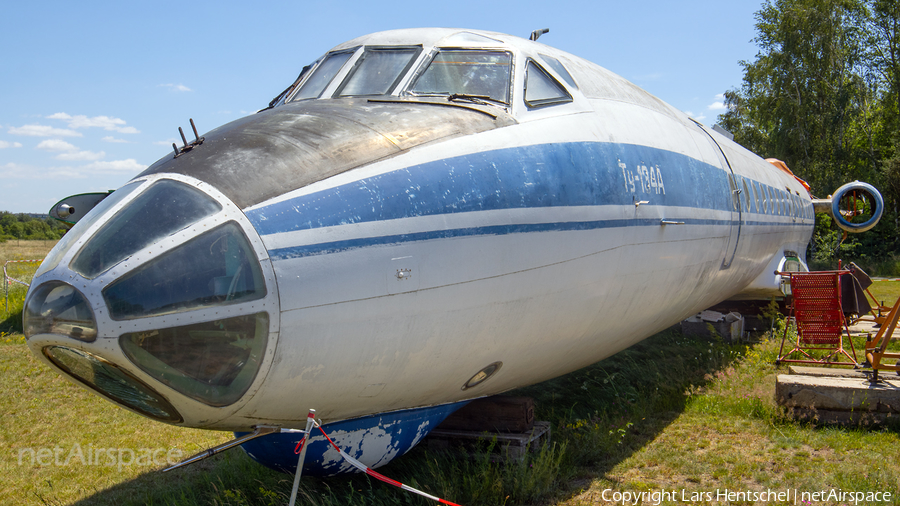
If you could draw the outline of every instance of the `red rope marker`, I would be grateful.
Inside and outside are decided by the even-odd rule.
[[[295,448],[294,452],[297,456],[298,455],[300,454],[305,444],[307,438],[305,437],[298,442]]]
[[[340,455],[352,465],[366,474],[383,482],[393,485],[402,489],[419,495],[448,506],[461,506],[457,504],[426,493],[389,478],[369,468],[346,453],[337,446],[329,437],[317,422],[316,425],[328,441]]]

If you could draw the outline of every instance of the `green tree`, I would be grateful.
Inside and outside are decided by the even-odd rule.
[[[881,180],[886,203],[894,216],[900,216],[900,0],[873,0],[869,2],[870,14],[865,21],[864,28],[867,32],[866,57],[870,64],[871,78],[882,88],[881,124],[874,134],[881,149]]]
[[[864,29],[867,33],[866,56],[867,60],[871,62],[871,70],[877,79],[881,81],[886,89],[883,99],[885,115],[884,128],[893,137],[900,129],[900,0],[875,0],[869,2],[870,10],[864,24]]]
[[[897,250],[900,210],[900,0],[768,0],[756,14],[758,54],[752,62],[743,61],[744,79],[740,88],[725,92],[727,112],[719,117],[720,124],[735,134],[735,140],[758,154],[784,160],[798,176],[809,182],[815,195],[827,196],[839,185],[856,179],[868,181],[882,190],[886,205],[885,217],[872,232],[849,238],[838,247],[842,234],[819,227],[811,244],[817,258],[824,260],[829,245],[834,254],[858,259],[890,256]]]
[[[67,229],[62,223],[49,217],[41,219],[25,214],[13,214],[5,211],[0,213],[0,242],[12,238],[20,240],[58,240],[63,236]]]
[[[864,179],[874,173],[877,161],[869,157],[860,157],[859,152],[868,149],[864,130],[859,128],[861,116],[871,109],[873,94],[860,72],[863,62],[863,33],[859,27],[867,12],[860,0],[777,0],[767,2],[756,15],[757,43],[760,49],[754,62],[741,62],[746,72],[741,91],[732,90],[725,95],[729,111],[720,118],[720,123],[734,132],[736,140],[760,154],[782,159],[820,194],[830,192],[837,183],[852,178]]]
[[[9,235],[18,240],[24,239],[25,228],[23,222],[15,221],[6,228]]]
[[[3,229],[8,229],[9,225],[10,225],[16,221],[16,219],[14,215],[10,213],[3,211],[5,212],[0,212],[0,224],[5,228]]]

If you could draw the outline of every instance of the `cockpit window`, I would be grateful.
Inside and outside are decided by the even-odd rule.
[[[61,346],[49,346],[43,349],[44,355],[60,369],[101,394],[145,416],[165,422],[180,423],[183,419],[169,402],[162,396],[127,372],[101,358],[84,351]]]
[[[68,231],[46,257],[35,274],[35,278],[55,268],[65,255],[94,223],[104,215],[106,211],[120,202],[132,192],[142,185],[145,181],[134,181],[113,192],[99,203],[92,209]]]
[[[540,54],[541,58],[547,63],[547,65],[561,77],[574,89],[578,89],[578,87],[574,80],[562,63],[557,59],[547,55]]]
[[[418,95],[465,95],[479,97],[486,97],[491,100],[509,104],[512,56],[509,52],[481,50],[441,50],[433,59],[411,88],[410,93]]]
[[[246,237],[236,223],[229,222],[186,243],[158,257],[109,285],[103,292],[111,317],[116,320],[122,320],[174,313],[200,308],[259,299],[265,297],[266,291],[260,265]]]
[[[566,102],[570,102],[572,98],[562,85],[559,83],[534,61],[529,60],[526,67],[525,86],[525,103],[531,107],[538,107]]]
[[[412,64],[414,59],[420,53],[421,48],[416,47],[412,48],[368,48],[356,63],[355,67],[337,92],[337,96],[342,97],[378,95],[385,95],[390,93]]]
[[[84,245],[74,258],[70,267],[88,279],[92,279],[136,252],[222,209],[221,205],[199,190],[178,181],[164,179],[155,183],[125,206]]]
[[[224,406],[234,403],[246,392],[256,375],[263,360],[268,336],[268,313],[261,313],[231,317],[213,321],[157,330],[123,334],[119,341],[126,356],[142,370],[181,393],[212,406]]]
[[[328,54],[325,58],[316,68],[312,74],[300,88],[290,101],[295,101],[309,99],[318,98],[325,89],[331,82],[346,62],[353,55],[354,50],[346,51]]]
[[[37,334],[54,334],[66,336],[86,342],[95,341],[97,334],[97,325],[89,302],[82,293],[69,284],[58,281],[50,281],[39,286],[28,299],[24,312],[24,330],[27,338]]]

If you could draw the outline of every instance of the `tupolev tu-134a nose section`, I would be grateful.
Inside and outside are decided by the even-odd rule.
[[[87,218],[71,230],[45,260],[34,277],[37,283],[27,298],[24,317],[25,332],[33,349],[63,372],[114,401],[145,416],[166,422],[198,425],[223,414],[221,407],[233,405],[255,385],[262,363],[272,354],[271,336],[277,336],[277,295],[272,269],[259,238],[237,207],[207,185],[181,175],[143,177],[124,186],[100,203]],[[178,402],[190,401],[193,418],[184,418]],[[197,417],[197,406],[204,406],[206,412]]]
[[[119,404],[153,419],[192,426],[210,426],[239,408],[241,397],[251,398],[262,378],[261,365],[271,362],[278,336],[279,303],[274,271],[259,235],[241,210],[284,193],[423,144],[473,134],[516,123],[504,109],[469,102],[451,103],[445,98],[418,98],[411,102],[389,97],[296,101],[232,122],[205,134],[202,141],[186,151],[164,157],[104,200],[59,243],[34,277],[41,282],[29,296],[25,311],[25,330],[32,348],[63,372]],[[180,395],[162,394],[149,384],[160,384]]]
[[[814,227],[814,202],[804,183],[601,67],[549,46],[497,33],[449,29],[418,29],[376,33],[339,45],[314,62],[264,110],[215,129],[166,155],[83,216],[50,253],[35,275],[25,306],[25,331],[31,351],[69,379],[139,414],[171,424],[243,432],[259,425],[302,428],[312,407],[338,442],[368,466],[381,465],[412,447],[447,414],[466,401],[549,379],[601,360],[703,309],[731,297],[769,297],[780,294],[778,272],[786,265],[805,271],[805,251]],[[833,214],[859,231],[875,225],[883,205],[875,189],[858,182],[837,191]],[[262,436],[244,449],[269,466],[290,471],[296,440]],[[344,471],[336,453],[313,440],[324,473]]]
[[[213,407],[230,406],[248,391],[266,354],[270,331],[277,336],[277,288],[264,245],[235,202],[245,207],[324,178],[391,155],[418,144],[487,130],[513,122],[502,109],[486,113],[470,107],[359,100],[288,104],[226,125],[204,135],[204,144],[179,156],[166,156],[102,202],[62,240],[44,262],[34,279],[53,279],[39,285],[29,297],[25,312],[26,333],[47,359],[64,372],[136,412],[167,422],[187,422],[168,400],[120,365],[120,357],[182,395]],[[190,421],[191,425],[215,420],[205,418]]]

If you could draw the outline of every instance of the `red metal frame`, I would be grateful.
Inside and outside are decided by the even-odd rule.
[[[857,367],[858,362],[841,303],[841,275],[850,271],[817,271],[815,272],[786,272],[777,274],[789,277],[792,297],[790,316],[796,324],[797,338],[792,350],[783,354],[788,329],[786,325],[776,364],[786,362],[825,365],[849,365]],[[807,350],[832,351],[822,359],[815,359]],[[850,342],[852,356],[845,350],[843,341],[845,334]],[[843,355],[849,362],[832,360],[833,357]],[[801,354],[805,359],[790,359],[796,353]]]

